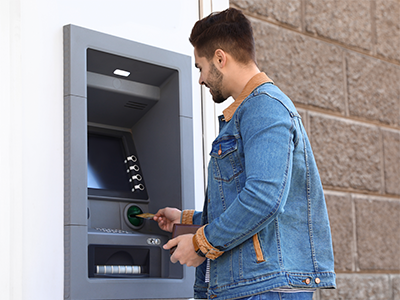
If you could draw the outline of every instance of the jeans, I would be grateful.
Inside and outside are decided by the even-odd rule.
[[[272,292],[268,292],[261,294],[244,298],[237,299],[240,300],[311,300],[313,296],[314,293],[312,292],[289,293]]]

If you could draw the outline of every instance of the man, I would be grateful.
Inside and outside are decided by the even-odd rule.
[[[293,104],[256,65],[253,35],[250,21],[238,10],[231,8],[220,13],[212,14],[196,23],[191,33],[190,41],[194,47],[195,65],[200,71],[199,83],[208,87],[215,103],[221,103],[231,95],[236,101],[228,107],[220,118],[220,133],[213,143],[208,171],[208,185],[203,212],[170,208],[161,209],[154,218],[163,230],[171,231],[174,223],[198,224],[203,226],[194,234],[183,235],[169,241],[163,248],[177,247],[170,261],[196,267],[195,298],[222,299],[312,299],[313,292],[318,288],[335,288],[335,274],[329,222],[321,183],[309,141],[299,115]]]

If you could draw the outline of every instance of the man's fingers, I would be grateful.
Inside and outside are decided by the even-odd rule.
[[[164,246],[163,244],[163,248],[167,250],[172,249],[170,248],[176,248],[179,243],[179,241],[180,237],[179,236],[175,238],[170,240]],[[179,259],[175,258],[174,251],[170,258],[171,262],[174,263],[178,262],[178,260]],[[177,249],[173,249],[175,250]]]
[[[179,242],[179,237],[176,237],[176,238],[169,240],[164,246],[163,244],[163,249],[168,250],[174,247],[175,245],[176,247]]]
[[[174,251],[170,258],[171,262],[174,263],[180,262],[180,264],[190,266],[196,267],[200,265],[200,264],[204,262],[205,258],[199,256],[195,253],[192,241],[193,234],[185,234],[177,237],[168,241],[169,242],[162,246],[165,250],[169,250],[175,247],[177,247],[176,251]]]

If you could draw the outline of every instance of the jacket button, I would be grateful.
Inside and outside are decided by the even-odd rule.
[[[315,281],[316,284],[318,284],[322,281],[318,278],[316,278]]]
[[[311,281],[310,278],[307,278],[305,281],[305,282],[307,285],[310,284]]]

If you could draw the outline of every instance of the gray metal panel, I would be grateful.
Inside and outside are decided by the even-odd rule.
[[[130,128],[158,102],[152,99],[141,98],[124,93],[118,93],[118,90],[107,90],[90,87],[88,87],[88,121],[91,122],[100,124],[126,128]]]
[[[155,211],[167,205],[181,208],[182,204],[182,189],[186,187],[182,186],[181,163],[180,134],[181,130],[179,119],[179,81],[178,73],[176,72],[161,86],[161,96],[158,102],[132,129],[132,133],[137,146],[136,147],[141,162],[148,187],[149,196],[151,200],[149,206],[151,211]]]
[[[64,299],[76,300],[86,298],[77,295],[80,291],[84,290],[88,280],[87,276],[88,274],[87,268],[88,264],[87,257],[87,228],[84,226],[73,226],[65,225],[64,228]]]
[[[120,56],[106,52],[92,49],[88,49],[87,71],[95,73],[106,75],[114,74],[112,76],[116,78],[123,78],[129,81],[137,82],[154,86],[159,86],[176,70],[166,67],[164,67],[159,64],[153,64],[131,57],[132,53],[126,52],[125,55],[128,54],[128,57]],[[124,77],[117,76],[113,73],[116,68],[131,72],[128,77]]]
[[[116,203],[116,201],[105,201],[107,200],[97,201],[89,200],[88,206],[90,210],[89,228],[106,228],[117,229],[115,228],[123,229],[121,225],[121,218],[122,212],[119,203]]]
[[[184,117],[180,117],[180,126],[181,130],[180,134],[181,148],[181,171],[182,193],[182,199],[183,209],[194,209],[194,164],[194,155],[193,132],[193,123],[191,118]]]
[[[133,81],[121,79],[113,77],[91,72],[87,72],[87,86],[92,87],[103,90],[113,91],[113,92],[117,91],[120,93],[130,95],[141,98],[156,100],[159,100],[160,96],[160,88],[156,86],[151,85]]]
[[[87,181],[87,145],[86,141],[87,135],[87,124],[86,99],[74,96],[66,96],[64,99],[64,199],[64,224],[69,225],[87,225]]]
[[[177,64],[177,68],[179,71],[180,93],[180,115],[189,118],[193,118],[193,111],[192,96],[191,98],[192,92],[192,79],[190,71],[192,67],[191,56],[184,56],[179,60],[179,64]],[[188,72],[189,69],[189,74]]]
[[[86,53],[85,49],[87,48],[85,41],[80,38],[82,33],[82,28],[74,26],[64,26],[63,30],[64,36],[64,96],[73,95],[82,97],[86,98]]]

